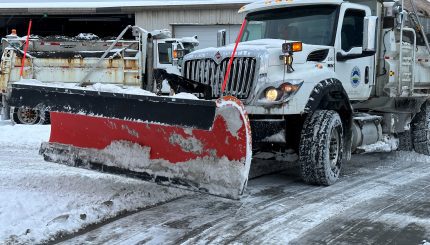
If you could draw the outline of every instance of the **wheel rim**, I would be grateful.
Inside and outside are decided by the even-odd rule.
[[[337,168],[340,150],[340,135],[337,129],[335,128],[333,128],[333,129],[330,136],[330,143],[329,152],[330,162],[330,166],[333,171]]]
[[[39,112],[36,110],[30,108],[24,107],[20,107],[22,108],[18,108],[17,115],[19,121],[24,124],[35,124],[37,121],[39,117]]]

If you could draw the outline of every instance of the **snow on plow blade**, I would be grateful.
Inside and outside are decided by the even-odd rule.
[[[40,151],[45,160],[83,168],[124,175],[163,184],[209,193],[215,195],[236,199],[242,194],[247,182],[251,159],[251,135],[249,121],[240,101],[233,97],[225,97],[216,101],[177,99],[178,98],[100,92],[77,89],[68,89],[18,84],[13,86],[10,102],[13,106],[28,106],[51,111],[51,133],[49,142],[42,143]]]

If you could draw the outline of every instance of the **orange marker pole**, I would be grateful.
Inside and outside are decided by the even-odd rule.
[[[227,82],[228,81],[231,70],[232,63],[235,57],[235,52],[236,54],[237,47],[242,37],[244,29],[246,25],[246,19],[243,20],[242,25],[238,36],[236,41],[235,46],[230,58],[227,69],[222,86],[222,94],[223,94],[226,88]]]
[[[20,72],[20,77],[22,80],[26,57],[27,53],[29,44],[29,39],[31,31],[32,24],[32,20],[30,18],[28,29],[26,40],[24,51],[24,55],[22,59],[22,62]]]

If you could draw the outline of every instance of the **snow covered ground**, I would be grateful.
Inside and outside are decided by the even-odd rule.
[[[288,244],[428,244],[430,237],[430,157],[408,152],[376,153],[353,156],[352,161],[345,164],[342,177],[338,183],[329,187],[310,186],[302,183],[295,169],[251,180],[245,195],[241,200],[237,201],[160,186],[145,182],[44,162],[38,151],[39,144],[49,138],[49,126],[13,126],[8,122],[0,121],[0,244],[29,244],[61,241],[66,244]],[[261,161],[270,164],[269,160],[253,160],[255,166]],[[68,238],[62,241],[64,234]]]
[[[42,141],[47,141],[49,137],[50,127],[43,125],[31,126],[17,125],[13,126],[7,121],[0,121],[0,244],[6,243],[29,244],[44,242],[62,235],[75,232],[91,224],[97,223],[124,213],[140,209],[177,198],[186,194],[186,191],[164,187],[150,183],[89,171],[77,169],[43,161],[42,157],[38,155],[38,149]]]

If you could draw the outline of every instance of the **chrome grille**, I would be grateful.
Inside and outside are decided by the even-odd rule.
[[[221,95],[221,88],[230,58],[225,58],[219,65],[212,59],[202,59],[186,61],[183,68],[185,77],[200,83],[207,84],[212,87],[212,98],[219,98]],[[232,95],[240,99],[247,99],[254,81],[255,76],[256,58],[248,57],[237,57],[233,60],[229,78],[224,95]]]

